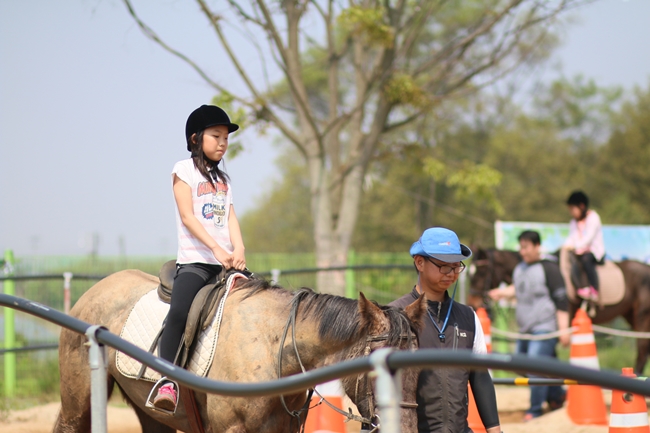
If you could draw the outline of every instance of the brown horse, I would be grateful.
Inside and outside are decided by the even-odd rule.
[[[629,260],[615,263],[623,272],[625,283],[625,294],[619,303],[596,309],[596,313],[592,320],[596,324],[607,323],[620,315],[630,324],[633,331],[650,332],[650,266],[640,262]],[[521,259],[518,252],[492,249],[478,249],[473,263],[470,294],[467,302],[476,308],[487,303],[487,291],[492,288],[497,287],[501,282],[512,283],[512,274],[516,265]],[[635,368],[636,374],[642,374],[646,364],[650,348],[650,339],[637,339],[637,357]],[[581,305],[581,300],[569,301],[569,312],[572,319],[577,310]]]
[[[335,361],[360,355],[380,347],[417,348],[417,329],[426,310],[426,303],[421,298],[403,311],[388,307],[381,307],[361,296],[359,301],[313,292],[307,288],[295,293],[259,280],[242,282],[232,289],[225,305],[217,350],[207,377],[214,380],[236,382],[257,382],[277,379],[278,357],[284,327],[293,305],[296,309],[295,346],[290,332],[282,346],[281,377],[301,373],[301,367],[293,347],[298,349],[301,362],[306,369],[313,369]],[[282,407],[280,396],[247,398],[196,393],[197,406],[206,431],[235,433],[246,432],[296,432],[300,424]],[[159,282],[158,278],[135,270],[117,272],[97,283],[82,296],[71,311],[71,315],[87,322],[105,326],[118,335],[134,304],[146,293],[156,288]],[[54,429],[55,433],[89,432],[90,428],[90,373],[84,335],[63,329],[60,340],[61,409]],[[157,432],[191,431],[181,403],[173,417],[145,407],[145,401],[153,383],[130,379],[120,374],[115,365],[116,351],[109,347],[108,390],[116,383],[137,414],[144,433]],[[376,405],[366,392],[373,389],[366,374],[344,381],[346,391],[364,417],[371,417]],[[418,371],[406,370],[402,373],[404,402],[414,402]],[[402,431],[415,433],[417,429],[417,416],[411,405],[405,404],[402,410]],[[303,392],[284,396],[288,410],[298,411],[304,406],[307,394]]]

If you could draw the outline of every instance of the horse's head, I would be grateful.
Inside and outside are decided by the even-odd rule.
[[[390,347],[405,350],[414,350],[418,348],[417,331],[422,328],[424,315],[426,314],[426,303],[424,295],[403,310],[392,307],[382,307],[366,299],[364,295],[360,293],[358,304],[362,331],[365,336],[347,357],[367,356],[379,348]],[[377,414],[377,401],[374,395],[374,381],[366,374],[343,379],[343,384],[346,392],[357,406],[362,417],[372,421],[372,425],[380,425],[380,420]],[[417,433],[416,392],[419,369],[407,369],[402,373],[401,432]]]
[[[470,278],[470,289],[467,304],[475,308],[479,308],[487,304],[487,292],[496,287],[502,282],[512,284],[512,274],[516,265],[522,259],[516,251],[477,248],[473,260],[469,268]]]
[[[494,258],[491,250],[479,248],[475,251],[472,262],[468,269],[470,277],[470,286],[469,295],[466,302],[475,309],[484,306],[488,290],[492,288],[492,284],[496,279],[494,267]]]

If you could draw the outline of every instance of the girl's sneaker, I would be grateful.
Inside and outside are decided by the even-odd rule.
[[[577,290],[577,295],[582,298],[588,300],[597,301],[599,297],[598,290],[597,292],[593,286],[587,286],[589,287],[584,287]]]
[[[159,388],[156,396],[153,401],[153,404],[156,408],[171,412],[175,411],[177,403],[177,394],[172,383],[167,383]]]

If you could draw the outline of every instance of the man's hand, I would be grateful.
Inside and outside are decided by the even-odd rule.
[[[488,291],[488,295],[492,300],[497,301],[498,301],[504,297],[503,295],[503,291],[499,288],[495,288],[497,289],[492,289]]]
[[[564,347],[568,347],[570,344],[570,334],[566,333],[567,334],[562,334],[559,336],[559,340],[560,344]]]
[[[493,289],[488,292],[488,296],[493,300],[497,301],[501,299],[505,299],[514,298],[516,295],[516,291],[515,286],[511,284],[505,287]]]

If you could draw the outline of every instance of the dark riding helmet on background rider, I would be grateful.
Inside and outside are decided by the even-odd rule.
[[[225,111],[219,107],[212,105],[202,105],[191,113],[188,118],[186,124],[185,132],[187,144],[187,150],[191,152],[191,139],[192,135],[212,126],[223,125],[227,126],[229,134],[239,129],[239,125],[235,124],[230,121],[229,117]]]
[[[580,206],[581,204],[585,206],[585,208],[589,208],[589,200],[587,196],[584,192],[580,191],[573,191],[567,200],[566,204],[569,205]]]
[[[584,219],[586,217],[589,207],[589,200],[587,196],[584,192],[580,191],[573,191],[567,200],[566,204],[567,204],[569,208],[569,212],[573,218],[579,221]]]

